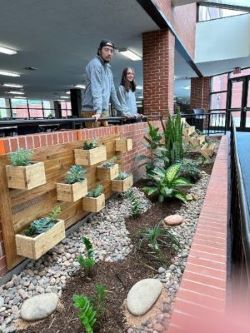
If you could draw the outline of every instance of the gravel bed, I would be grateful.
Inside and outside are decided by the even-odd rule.
[[[112,262],[116,261],[123,260],[132,248],[131,242],[129,236],[125,223],[125,219],[130,216],[131,209],[129,200],[124,197],[123,200],[118,200],[115,196],[107,202],[107,206],[99,213],[91,217],[88,222],[71,234],[64,240],[36,262],[30,262],[24,270],[19,274],[13,276],[11,280],[4,285],[0,287],[0,329],[4,333],[15,332],[15,321],[20,315],[20,309],[24,300],[30,297],[47,292],[54,292],[61,296],[62,290],[71,274],[79,268],[76,258],[81,252],[83,255],[85,250],[81,240],[81,236],[86,236],[91,240],[94,247],[94,252],[96,257],[96,261],[108,261]],[[168,291],[169,296],[168,301],[164,305],[163,314],[155,319],[155,323],[143,323],[143,327],[138,330],[131,330],[128,332],[161,332],[160,327],[164,326],[169,314],[175,295],[180,283],[182,274],[184,270],[188,254],[206,191],[209,178],[207,174],[203,172],[202,177],[192,188],[190,192],[197,196],[197,200],[191,201],[175,213],[184,217],[185,221],[182,225],[172,228],[172,231],[179,240],[181,245],[181,248],[168,269],[159,268],[159,274],[154,277],[161,280]],[[151,205],[150,201],[135,186],[133,190],[138,198],[140,198],[142,213],[147,211]]]

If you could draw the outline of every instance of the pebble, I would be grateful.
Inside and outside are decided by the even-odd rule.
[[[68,237],[36,262],[29,262],[26,268],[18,275],[13,275],[12,279],[0,288],[0,294],[4,301],[2,307],[0,298],[0,330],[7,333],[7,329],[13,329],[14,319],[11,315],[11,308],[16,305],[19,311],[25,298],[37,295],[37,287],[40,293],[44,293],[47,290],[53,290],[57,295],[61,294],[63,286],[69,277],[69,273],[75,272],[79,269],[79,265],[75,258],[80,253],[84,255],[85,251],[81,241],[83,235],[90,239],[94,247],[96,260],[101,261],[107,260],[114,261],[118,261],[122,260],[129,254],[132,249],[128,231],[125,225],[125,218],[129,216],[130,212],[130,203],[128,199],[119,200],[111,197],[103,211],[90,217],[88,223],[86,223]],[[163,307],[163,311],[167,316],[171,310],[171,306],[181,279],[182,273],[185,269],[186,261],[206,191],[209,177],[206,173],[202,173],[202,177],[192,188],[190,192],[197,196],[197,200],[190,201],[187,205],[183,205],[179,211],[175,212],[183,217],[184,221],[180,226],[171,227],[171,231],[182,244],[171,266],[164,271],[162,270],[158,271],[157,279],[167,281],[164,286],[167,290],[170,301],[167,305]],[[136,188],[132,188],[142,205],[142,213],[147,211],[151,205],[150,201]],[[152,323],[145,328],[145,332],[153,332]],[[44,283],[41,287],[39,281],[43,278]],[[19,290],[24,290],[20,293],[25,297],[20,296]],[[65,279],[59,279],[63,275]],[[21,282],[25,280],[25,284]],[[176,286],[173,282],[177,282]]]

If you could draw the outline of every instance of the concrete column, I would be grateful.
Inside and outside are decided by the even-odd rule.
[[[174,61],[175,39],[174,35],[168,30],[163,30],[157,31],[143,33],[143,60],[144,100],[144,114],[148,116],[150,119],[162,116],[164,118],[168,117],[168,115],[173,113],[174,107],[173,97],[174,95]]]

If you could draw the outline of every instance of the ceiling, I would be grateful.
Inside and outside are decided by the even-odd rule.
[[[77,84],[84,83],[84,69],[89,60],[94,57],[100,40],[106,38],[114,41],[118,48],[128,48],[142,55],[142,44],[141,33],[160,29],[135,0],[118,1],[114,0],[107,0],[103,1],[97,0],[76,0],[72,1],[64,0],[23,0],[21,1],[1,1],[0,40],[0,45],[18,50],[18,54],[11,56],[0,54],[0,70],[14,71],[22,75],[18,78],[10,78],[6,76],[0,76],[0,83],[19,83],[24,85],[25,96],[29,98],[49,99],[56,100],[68,90]],[[119,84],[122,69],[127,66],[132,66],[136,69],[137,83],[142,85],[142,61],[133,62],[118,53],[112,58],[112,67],[116,84]],[[176,50],[175,67],[175,75],[182,78],[196,76],[181,56]],[[0,86],[0,97],[7,97],[12,96],[5,93],[10,90]],[[26,66],[38,68],[33,71],[24,70]]]

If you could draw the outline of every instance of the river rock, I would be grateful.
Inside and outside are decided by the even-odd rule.
[[[183,217],[177,214],[173,214],[175,215],[171,215],[167,216],[164,220],[164,223],[167,225],[174,226],[182,224],[184,220]]]
[[[25,320],[29,321],[33,321],[43,319],[50,315],[53,311],[54,312],[57,306],[59,298],[58,297],[55,293],[46,293],[48,294],[37,295],[33,297],[32,297],[24,302],[21,308],[21,317]]]
[[[160,281],[155,279],[143,279],[135,284],[130,290],[127,297],[127,305],[129,312],[136,316],[139,316],[144,314],[149,311],[160,295],[162,290],[162,285]]]

